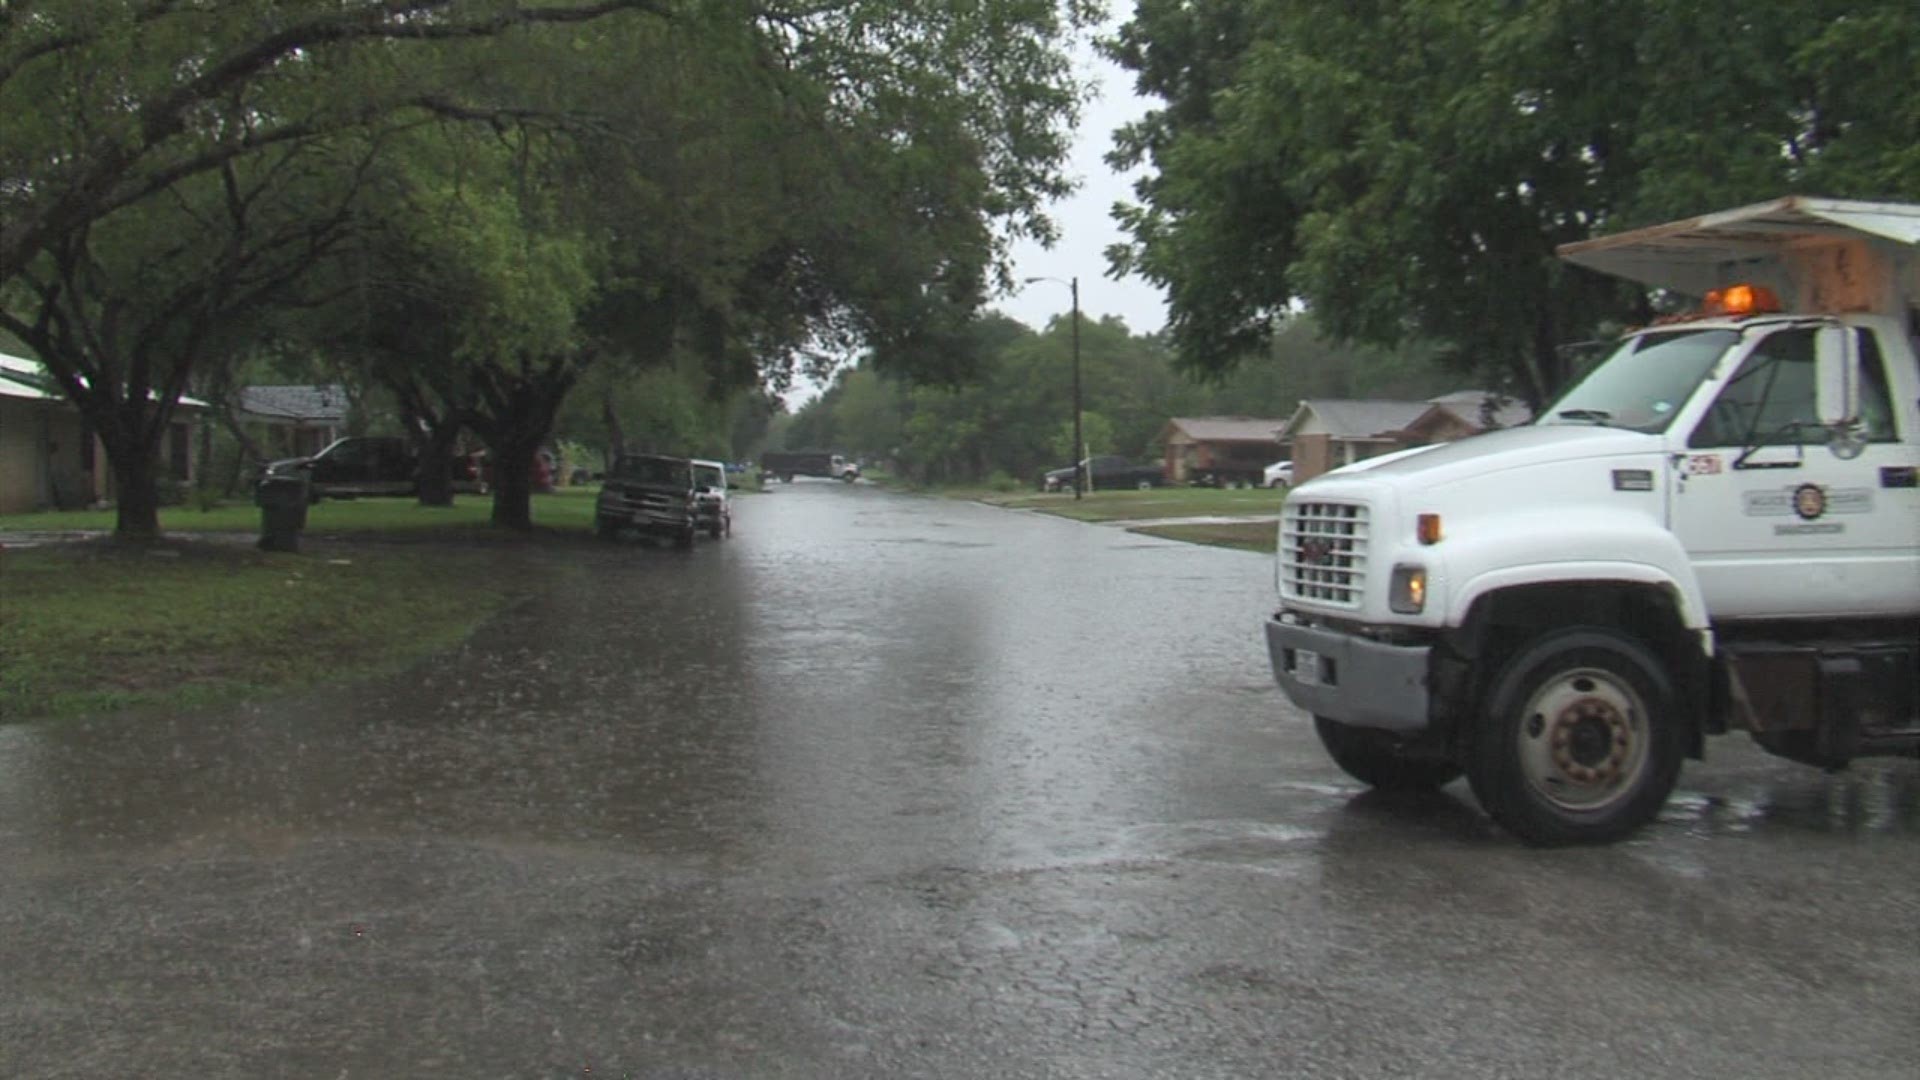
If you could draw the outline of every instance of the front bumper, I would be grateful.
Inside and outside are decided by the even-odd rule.
[[[603,520],[613,521],[644,532],[676,535],[694,527],[694,518],[687,508],[621,499],[604,499],[596,508],[597,516]]]
[[[1265,624],[1271,665],[1278,684],[1295,705],[1311,714],[1354,726],[1410,733],[1423,731],[1430,723],[1428,683],[1430,647],[1385,644],[1351,634],[1284,621],[1285,616],[1277,615]]]

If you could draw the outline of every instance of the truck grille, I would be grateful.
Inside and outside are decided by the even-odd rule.
[[[1289,502],[1285,508],[1281,529],[1279,559],[1280,587],[1283,598],[1357,609],[1364,594],[1368,537],[1368,514],[1365,505],[1333,502]]]

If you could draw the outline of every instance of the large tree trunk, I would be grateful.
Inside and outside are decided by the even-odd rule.
[[[624,430],[620,422],[616,406],[614,392],[610,384],[603,392],[602,401],[602,414],[608,437],[606,456],[602,472],[611,472],[615,464],[625,453]]]
[[[494,370],[481,380],[480,403],[465,419],[466,425],[486,441],[492,462],[494,488],[491,523],[497,527],[528,531],[532,527],[531,508],[533,458],[549,437],[559,406],[577,378],[580,368],[565,357],[555,357],[542,364],[527,364],[515,370]]]
[[[504,449],[497,444],[492,447],[493,469],[493,500],[490,523],[497,527],[524,531],[532,529],[531,506],[533,456],[539,446],[538,439],[530,443],[517,440]]]
[[[128,544],[150,544],[160,536],[158,521],[159,498],[156,482],[155,455],[152,448],[143,453],[123,444],[116,448],[121,439],[102,440],[115,478],[116,522],[114,541]]]
[[[418,503],[423,506],[450,506],[454,503],[452,451],[460,430],[458,422],[431,426],[420,448],[418,486]]]

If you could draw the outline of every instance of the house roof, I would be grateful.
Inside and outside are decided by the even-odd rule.
[[[1403,430],[1435,406],[1430,402],[1414,402],[1382,400],[1311,399],[1302,402],[1286,426],[1290,432],[1298,428],[1309,413],[1318,417],[1334,438],[1360,439],[1384,438]]]
[[[59,400],[60,395],[53,392],[44,373],[38,363],[9,355],[0,352],[0,397],[30,400]]]
[[[1462,390],[1431,399],[1432,403],[1443,407],[1465,422],[1476,427],[1511,427],[1526,423],[1532,419],[1532,411],[1524,403],[1512,398],[1479,390]],[[1495,403],[1490,415],[1491,424],[1483,422],[1485,404],[1491,397]]]
[[[1531,412],[1523,403],[1479,390],[1463,390],[1422,401],[1316,399],[1305,400],[1285,427],[1290,436],[1310,414],[1317,416],[1333,438],[1363,440],[1389,438],[1408,429],[1432,412],[1441,410],[1474,429],[1517,426],[1531,419]],[[1497,400],[1488,424],[1482,420],[1483,403],[1492,395]]]
[[[1288,423],[1283,419],[1236,417],[1223,417],[1173,418],[1169,424],[1196,441],[1207,442],[1260,442],[1277,443],[1280,431]]]
[[[36,361],[0,353],[0,396],[19,399],[65,402],[66,398],[40,363]],[[191,409],[204,409],[208,407],[207,402],[182,394],[176,404]]]
[[[338,385],[278,385],[247,387],[240,390],[240,410],[254,418],[334,423],[343,422],[349,405],[345,387]]]

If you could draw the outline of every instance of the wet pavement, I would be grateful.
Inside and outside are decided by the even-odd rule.
[[[1270,682],[1259,625],[1273,603],[1270,561],[1026,513],[806,481],[738,501],[733,538],[683,553],[634,543],[500,550],[499,569],[537,584],[536,598],[410,676],[206,715],[0,726],[0,1076],[485,1077],[1913,1077],[1920,1044],[1920,762],[1876,760],[1835,776],[1769,758],[1737,738],[1714,741],[1658,824],[1631,842],[1595,850],[1530,851],[1486,824],[1461,784],[1412,800],[1370,795],[1338,773]]]

